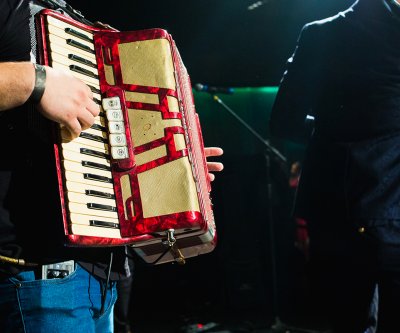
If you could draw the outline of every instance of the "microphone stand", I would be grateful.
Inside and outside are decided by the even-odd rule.
[[[266,175],[267,181],[267,215],[269,219],[269,231],[270,251],[272,288],[273,310],[274,322],[268,331],[264,333],[274,333],[272,332],[281,333],[317,333],[319,332],[286,325],[280,320],[279,316],[277,276],[276,265],[276,253],[273,216],[271,203],[272,201],[272,185],[270,172],[271,162],[271,155],[279,164],[283,170],[286,166],[287,159],[275,148],[237,114],[215,94],[213,94],[213,100],[219,104],[253,135],[264,146],[265,150]],[[260,330],[256,332],[262,333]]]

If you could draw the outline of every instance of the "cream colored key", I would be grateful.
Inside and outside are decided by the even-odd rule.
[[[103,217],[118,218],[117,212],[108,211],[104,210],[93,209],[89,209],[86,204],[82,204],[70,202],[67,204],[69,209],[70,213],[82,214],[83,215],[88,215],[92,217],[92,219],[96,219],[96,217]]]
[[[108,238],[115,238],[119,239],[122,238],[120,234],[120,230],[118,229],[106,228],[91,226],[87,226],[79,224],[71,224],[70,227],[72,233],[76,235],[87,236],[99,237]]]
[[[98,84],[99,80],[96,78],[91,77],[80,73],[76,72],[70,70],[69,66],[64,65],[57,62],[52,62],[52,66],[53,68],[65,70],[70,72],[72,75],[86,83],[91,85],[97,89],[99,89],[99,85]]]
[[[116,207],[116,201],[112,199],[109,199],[91,196],[74,192],[67,192],[67,197],[70,203],[71,202],[85,204],[92,203]]]
[[[95,186],[88,184],[84,184],[67,180],[65,183],[67,185],[65,186],[67,191],[72,192],[84,194],[86,194],[86,190],[91,191],[96,191],[106,193],[111,195],[115,195],[113,189],[107,188],[103,188],[96,186]]]
[[[65,178],[67,181],[76,182],[84,184],[87,184],[95,186],[99,188],[104,188],[113,189],[113,184],[100,181],[97,181],[89,179],[85,179],[83,174],[66,170],[65,173]]]
[[[64,29],[51,24],[50,23],[47,27],[48,33],[54,35],[61,38],[65,40],[68,39],[73,39],[79,42],[92,48],[94,47],[93,36],[90,37],[86,35],[84,35],[92,40],[93,41],[87,41],[87,40],[73,34],[65,31],[65,27]],[[73,27],[67,27],[79,33],[82,33],[77,28]]]
[[[66,160],[64,160],[63,163],[64,169],[70,171],[81,173],[89,173],[104,177],[112,178],[112,175],[110,171],[98,169],[90,167],[84,166],[80,163],[75,162]]]
[[[48,45],[51,51],[52,52],[56,52],[62,54],[64,51],[66,54],[71,53],[76,54],[88,59],[93,62],[96,62],[96,58],[94,52],[93,54],[91,49],[89,52],[79,48],[72,45],[67,44],[66,40],[64,40],[54,35],[49,35],[48,37],[49,41]]]
[[[85,141],[90,141],[88,140],[82,140],[82,138],[78,138],[74,140],[67,142],[62,142],[61,145],[63,149],[65,149],[73,151],[80,152],[80,148],[83,148],[92,149],[98,152],[109,154],[108,146],[102,143],[99,143],[102,145],[98,145],[94,146],[94,144],[90,145]]]
[[[83,154],[79,152],[72,151],[68,150],[63,150],[62,155],[63,155],[63,159],[80,163],[83,161],[87,161],[101,164],[109,166],[111,165],[109,160],[89,155]]]
[[[54,52],[52,52],[50,56],[52,62],[56,62],[59,63],[67,65],[65,66],[75,65],[92,72],[93,74],[98,75],[98,72],[97,67],[95,68],[75,60],[67,57],[67,53],[65,54],[61,54]]]
[[[80,28],[67,23],[63,21],[50,16],[46,16],[47,21],[48,25],[51,25],[59,28],[60,29],[70,28],[75,30],[85,35],[90,38],[93,38],[93,34],[91,32],[84,30]]]

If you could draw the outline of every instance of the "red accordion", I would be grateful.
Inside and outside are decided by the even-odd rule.
[[[91,128],[82,132],[79,138],[70,141],[62,128],[57,131],[58,141],[54,144],[64,227],[68,246],[101,247],[108,246],[131,245],[144,260],[150,263],[162,263],[172,261],[184,262],[185,258],[213,251],[216,244],[216,231],[210,198],[210,187],[199,120],[195,110],[190,79],[171,36],[164,30],[158,29],[124,32],[87,26],[51,10],[44,10],[38,14],[37,20],[41,50],[41,63],[56,68],[66,69],[86,83],[93,92],[95,101],[102,106],[102,111]]]

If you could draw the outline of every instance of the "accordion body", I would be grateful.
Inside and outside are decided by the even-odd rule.
[[[131,245],[139,256],[149,263],[162,263],[187,258],[212,251],[216,244],[216,231],[210,196],[211,187],[208,178],[201,128],[194,104],[190,79],[172,37],[164,29],[154,29],[124,32],[88,26],[51,10],[42,10],[37,17],[39,57],[42,64],[67,70],[87,84],[93,92],[94,100],[101,105],[101,111],[93,126],[71,141],[59,125],[55,130],[56,138],[54,146],[62,213],[67,246],[100,247]]]

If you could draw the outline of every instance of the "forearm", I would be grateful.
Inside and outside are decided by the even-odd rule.
[[[35,78],[35,71],[32,62],[4,62],[0,64],[0,111],[8,110],[21,105],[27,101],[33,90]]]

